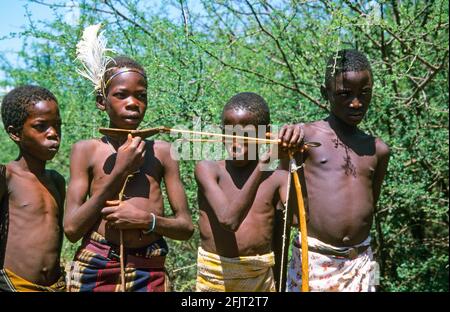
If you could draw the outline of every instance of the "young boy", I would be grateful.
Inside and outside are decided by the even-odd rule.
[[[305,161],[304,170],[306,184],[308,208],[309,284],[311,291],[374,291],[375,264],[370,246],[370,232],[373,216],[383,180],[387,170],[389,155],[389,148],[382,140],[365,133],[357,128],[367,111],[372,97],[373,77],[371,68],[366,56],[355,50],[342,50],[329,59],[325,75],[325,86],[321,87],[322,96],[330,102],[330,114],[326,119],[302,125],[286,126],[280,131],[280,139],[287,145],[296,145],[302,142],[303,134],[305,141],[319,141],[321,146],[307,151],[304,156]],[[288,291],[299,291],[301,284],[301,260],[300,243],[298,237],[293,242],[293,254],[288,273]]]
[[[186,197],[180,178],[178,163],[170,157],[170,144],[162,141],[144,141],[139,137],[129,137],[124,141],[117,141],[107,135],[99,139],[92,139],[78,142],[73,146],[71,154],[71,177],[68,188],[66,213],[64,225],[66,235],[70,241],[75,242],[83,237],[82,245],[76,254],[71,268],[68,291],[118,291],[121,285],[119,252],[120,239],[119,230],[123,230],[126,291],[166,291],[166,279],[164,263],[168,248],[163,236],[186,241],[193,233],[193,226],[188,209]],[[108,114],[110,128],[136,129],[143,119],[147,108],[147,77],[141,65],[127,57],[116,57],[108,63],[103,81],[104,88],[97,98],[97,107]],[[174,217],[165,217],[161,185],[163,178],[165,183],[169,201]],[[119,194],[129,174],[131,175],[126,184],[123,201],[119,203]]]
[[[6,166],[0,165],[0,268],[0,291],[45,291],[52,292],[65,290],[64,274],[60,267],[60,254],[63,235],[62,226],[65,192],[65,180],[59,173],[53,170],[45,170],[46,162],[52,159],[59,149],[61,137],[61,121],[57,101],[54,95],[46,89],[36,86],[27,85],[13,89],[3,99],[1,109],[3,124],[8,135],[18,146],[19,154],[16,160],[9,162]]]
[[[201,245],[198,251],[197,291],[275,291],[274,275],[272,269],[275,260],[272,245],[275,210],[284,203],[286,195],[286,186],[288,174],[286,170],[261,171],[270,162],[267,156],[250,158],[251,143],[242,144],[235,140],[225,145],[231,158],[224,161],[200,161],[195,168],[195,174],[198,186],[198,200],[200,212],[199,225],[201,237]],[[263,98],[253,93],[241,93],[232,97],[224,107],[222,115],[222,122],[225,127],[242,127],[243,131],[257,129],[259,125],[269,126],[270,120],[269,108]]]

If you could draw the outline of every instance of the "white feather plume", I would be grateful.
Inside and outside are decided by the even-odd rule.
[[[81,39],[76,48],[77,59],[82,63],[84,69],[77,69],[78,73],[92,82],[96,91],[102,90],[102,81],[108,62],[113,59],[105,54],[108,51],[114,51],[106,48],[107,40],[103,35],[103,31],[99,33],[101,23],[98,24],[89,26],[85,28]]]

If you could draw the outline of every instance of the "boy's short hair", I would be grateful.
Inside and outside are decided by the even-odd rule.
[[[2,100],[1,110],[2,120],[5,130],[10,126],[13,126],[16,131],[21,131],[26,120],[29,115],[30,108],[40,101],[47,101],[52,100],[57,103],[56,97],[48,90],[42,87],[31,85],[25,85],[14,88]]]
[[[145,69],[136,61],[129,57],[125,56],[118,56],[113,58],[107,63],[104,76],[102,81],[106,84],[110,79],[115,72],[115,71],[110,69],[117,68],[124,68],[135,69],[141,71],[144,75],[146,77]],[[106,89],[105,91],[109,88],[106,85]]]
[[[325,77],[325,86],[328,87],[330,83],[332,78],[335,78],[338,74],[346,72],[355,71],[363,71],[368,70],[372,77],[372,70],[369,62],[366,56],[362,53],[357,50],[353,49],[343,49],[332,55],[328,60],[326,68]]]
[[[239,109],[247,111],[251,113],[255,116],[256,125],[266,125],[270,124],[270,113],[269,108],[265,100],[259,95],[255,93],[249,92],[243,92],[235,95],[228,101],[224,107],[222,114],[222,119],[225,111],[232,109],[237,110]]]

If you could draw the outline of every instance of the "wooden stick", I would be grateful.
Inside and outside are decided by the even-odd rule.
[[[301,258],[302,266],[302,292],[309,292],[309,288],[308,251],[307,234],[306,217],[301,186],[297,170],[296,162],[292,151],[289,151],[289,155],[291,162],[292,166],[291,170],[293,177],[295,187],[298,206],[299,216],[299,226],[301,234],[301,244],[302,260]]]
[[[124,259],[124,251],[123,234],[123,230],[121,229],[119,230],[120,236],[120,267],[121,285],[120,292],[126,292],[125,270]]]
[[[290,237],[290,224],[289,220],[292,216],[289,210],[289,204],[291,184],[292,180],[291,178],[291,174],[289,173],[288,177],[286,199],[286,203],[284,208],[283,217],[283,222],[282,243],[280,263],[280,270],[279,279],[278,292],[285,292],[286,284],[286,274],[288,253],[288,249]]]
[[[124,261],[124,251],[123,234],[123,230],[121,229],[119,230],[120,238],[120,268],[121,284],[120,291],[122,292],[126,292],[125,268]],[[133,175],[128,175],[119,194],[119,205],[120,205],[123,199],[125,188],[127,183],[129,179]]]
[[[238,139],[249,141],[252,141],[260,143],[268,144],[272,143],[273,144],[278,144],[282,141],[279,139],[269,139],[254,137],[236,136],[238,135],[230,135],[218,133],[205,132],[188,130],[176,129],[168,128],[163,131],[168,132],[182,133],[191,134],[196,134],[206,136],[213,136],[225,138]]]

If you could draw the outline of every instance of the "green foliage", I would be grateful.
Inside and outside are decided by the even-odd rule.
[[[278,125],[302,121],[306,122],[326,117],[327,107],[319,97],[327,57],[341,48],[354,47],[364,51],[372,62],[375,81],[374,99],[362,128],[381,138],[391,147],[391,160],[374,221],[373,234],[376,245],[376,256],[381,266],[381,291],[448,291],[448,14],[447,1],[326,1],[203,1],[199,2],[165,1],[156,9],[137,1],[80,1],[80,18],[75,25],[64,22],[62,16],[66,1],[51,1],[56,19],[45,23],[34,21],[32,15],[25,30],[19,35],[24,43],[20,56],[25,66],[15,69],[0,54],[0,68],[7,73],[0,86],[13,86],[24,83],[38,84],[51,89],[59,100],[63,117],[63,143],[60,151],[50,165],[69,179],[69,154],[72,144],[79,140],[98,136],[97,127],[107,125],[107,118],[96,110],[90,85],[76,74],[75,47],[86,25],[99,22],[105,23],[109,45],[121,53],[135,57],[145,66],[149,80],[149,108],[142,126],[181,125],[192,127],[192,117],[201,117],[203,123],[219,123],[221,110],[226,100],[239,91],[253,91],[262,95],[270,104],[273,124]],[[167,264],[174,291],[194,290],[196,270],[195,263],[199,236],[197,230],[193,238],[186,242],[170,241],[171,252]],[[195,182],[193,178],[194,161],[181,162],[181,172],[194,222],[198,220]],[[0,163],[4,163],[14,158],[18,152],[6,135],[1,135]],[[62,258],[66,261],[72,258],[76,246],[65,241]]]

